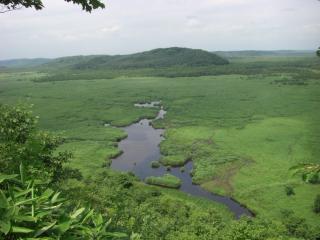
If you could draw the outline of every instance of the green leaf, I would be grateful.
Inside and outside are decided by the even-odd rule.
[[[69,229],[71,225],[72,221],[66,221],[62,223],[59,223],[61,224],[55,226],[54,229],[56,229],[61,233],[63,234],[64,233],[69,230]]]
[[[9,207],[9,202],[8,202],[6,197],[4,193],[0,190],[0,210],[1,208],[5,208]]]
[[[30,216],[26,215],[17,215],[19,216],[15,216],[15,220],[18,222],[36,222],[37,220],[37,218],[35,217]]]
[[[40,219],[47,215],[49,215],[53,212],[51,210],[47,211],[41,210],[41,212],[37,213],[35,217]]]
[[[14,226],[12,228],[12,232],[15,233],[30,233],[34,231],[35,230],[33,230],[29,228]]]
[[[57,240],[57,238],[45,237],[38,237],[34,238],[23,238],[23,240]]]
[[[23,240],[57,240],[57,238],[45,237],[38,237],[34,238],[23,238]]]
[[[58,192],[52,197],[51,202],[54,203],[58,201],[58,198],[60,194],[60,192]]]
[[[11,201],[15,202],[15,196],[11,186],[9,184],[8,186],[8,191],[11,198]]]
[[[56,221],[54,221],[54,222],[42,228],[35,233],[34,237],[37,237],[41,235],[45,232],[52,228],[52,227],[56,225]]]
[[[104,228],[105,229],[109,228],[108,227],[111,223],[112,219],[111,218],[105,223]]]
[[[55,192],[51,189],[46,189],[44,193],[41,193],[43,194],[39,197],[42,199],[47,199]]]
[[[83,224],[93,215],[94,211],[95,210],[90,210],[84,218],[81,223]]]
[[[45,207],[42,209],[46,210],[50,210],[55,209],[61,207],[63,203],[60,203],[60,204],[53,206],[49,207]]]
[[[33,204],[31,203],[39,198],[31,198],[26,200],[25,200],[15,203],[15,206],[17,206],[25,204]]]
[[[93,221],[96,227],[97,226],[98,226],[102,224],[103,222],[103,218],[101,214],[98,214],[94,217]]]
[[[0,220],[0,232],[4,233],[5,235],[8,234],[11,228],[11,224],[10,221],[6,221]]]
[[[22,162],[19,167],[21,179],[21,181],[24,185],[25,178],[24,177],[24,168]]]
[[[32,191],[32,189],[26,189],[28,190],[20,191],[20,192],[15,194],[15,198],[17,198],[21,196],[26,195]]]
[[[0,183],[4,182],[4,181],[16,178],[18,175],[16,174],[11,175],[1,174],[0,172]]]
[[[77,218],[80,214],[84,212],[85,208],[81,208],[77,210],[72,214],[70,215],[71,219],[73,219]]]
[[[108,232],[102,235],[106,236],[104,237],[109,237],[120,238],[124,238],[128,237],[128,235],[124,233],[118,232]]]

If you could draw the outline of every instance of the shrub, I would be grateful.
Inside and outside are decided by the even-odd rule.
[[[312,173],[307,174],[306,178],[306,182],[313,184],[315,184],[319,183],[319,173],[312,172]]]
[[[320,194],[318,194],[315,199],[314,202],[313,211],[318,214],[320,213]]]
[[[71,153],[67,152],[56,152],[57,148],[63,143],[63,139],[53,136],[46,132],[40,131],[36,129],[36,119],[26,107],[11,107],[3,105],[0,105],[0,151],[1,153],[0,158],[1,172],[9,174],[18,172],[20,163],[24,164],[27,173],[30,173],[37,178],[41,178],[48,181],[55,182],[59,180],[64,173],[63,164],[67,162],[71,157]]]
[[[117,181],[117,185],[122,186],[124,188],[129,188],[133,186],[133,182],[131,178],[130,179],[130,175],[126,174],[120,174],[122,175],[117,175],[116,180]]]
[[[154,168],[159,168],[160,167],[160,163],[157,161],[152,161],[151,163],[151,167]]]
[[[286,185],[285,190],[287,196],[295,195],[295,194],[294,190],[292,186],[287,186]]]
[[[296,216],[294,212],[290,210],[282,210],[282,222],[286,228],[287,232],[288,235],[291,236],[303,239],[314,239],[310,237],[313,233],[313,229],[307,224],[305,219],[300,217]]]
[[[299,164],[290,168],[294,175],[299,174],[301,174],[303,181],[306,181],[304,182],[315,184],[320,182],[320,164],[314,163],[309,163],[307,164]]]

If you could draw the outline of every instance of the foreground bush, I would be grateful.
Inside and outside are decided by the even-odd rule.
[[[70,174],[63,166],[71,158],[71,153],[67,152],[60,152],[56,153],[57,148],[63,143],[63,139],[53,136],[45,131],[40,131],[36,128],[37,118],[33,116],[29,108],[21,106],[12,107],[0,104],[0,164],[2,172],[7,174],[18,173],[20,163],[23,163],[26,172],[32,174],[34,177],[53,182],[55,182]]]
[[[101,214],[97,214],[92,210],[88,208],[72,206],[69,202],[60,197],[60,193],[44,186],[42,181],[36,180],[26,180],[23,172],[23,168],[21,164],[21,171],[19,175],[10,175],[0,174],[0,239],[20,239],[24,238],[41,239],[97,239],[120,238],[128,237],[125,233],[109,232],[107,230],[111,220],[106,221]]]

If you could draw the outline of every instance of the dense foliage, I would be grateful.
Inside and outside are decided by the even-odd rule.
[[[28,181],[21,164],[19,180],[15,175],[6,175],[0,174],[0,235],[1,239],[22,239],[26,238],[49,239],[100,239],[123,238],[127,237],[125,233],[108,232],[107,229],[112,221],[106,221],[102,215],[97,213],[90,209],[82,207],[78,207],[60,197],[60,193],[48,188],[43,181],[34,179]]]
[[[26,172],[43,179],[54,181],[58,181],[59,177],[61,179],[66,174],[77,173],[74,171],[63,169],[62,165],[67,162],[71,156],[70,152],[67,151],[55,153],[56,149],[62,144],[63,139],[53,136],[46,132],[36,130],[35,125],[37,121],[36,117],[33,116],[28,108],[22,106],[10,107],[4,105],[0,105],[0,147],[1,153],[0,157],[1,171],[8,174],[16,173],[18,170],[21,163],[26,167]]]
[[[282,222],[267,220],[258,218],[252,219],[244,217],[239,220],[231,220],[224,216],[207,202],[202,203],[198,201],[194,203],[183,199],[168,195],[167,192],[160,189],[151,188],[141,185],[135,181],[134,177],[124,174],[119,174],[111,172],[105,172],[94,180],[86,180],[84,184],[80,184],[75,187],[75,182],[69,182],[70,186],[65,186],[71,196],[80,196],[83,201],[89,202],[94,206],[101,211],[108,211],[113,220],[111,228],[113,227],[122,229],[128,232],[136,232],[141,234],[141,239],[177,239],[182,240],[186,239],[193,240],[199,239],[212,240],[241,240],[245,239],[249,240],[292,239],[311,239],[315,240],[320,237],[318,229],[307,224],[304,219],[296,216],[293,212],[287,211],[283,211],[283,218]]]
[[[0,183],[0,239],[28,239],[32,238],[43,239],[103,239],[126,238],[127,234],[114,232],[108,232],[107,229],[111,221],[106,221],[103,216],[88,208],[82,207],[77,207],[75,201],[72,202],[60,197],[60,193],[50,188],[57,188],[56,182],[64,180],[64,176],[69,179],[73,177],[70,170],[65,176],[64,174],[66,169],[62,166],[70,156],[66,153],[59,153],[55,156],[54,152],[59,144],[60,141],[46,133],[40,132],[35,128],[36,120],[28,109],[20,106],[16,107],[12,107],[1,105],[0,118],[0,158],[1,162]]]

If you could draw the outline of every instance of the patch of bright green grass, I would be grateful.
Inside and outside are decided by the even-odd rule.
[[[161,163],[166,166],[183,166],[186,162],[188,160],[185,156],[181,155],[174,155],[170,156],[163,156],[160,160]]]
[[[194,161],[193,182],[197,183],[201,183],[215,176],[217,167],[222,164],[241,160],[241,157],[236,155],[222,144],[217,144],[214,139],[214,132],[213,128],[205,127],[185,127],[172,129],[168,129],[165,134],[166,140],[161,143],[161,150],[164,156],[160,160],[162,164],[173,166],[182,166],[188,161]]]
[[[242,156],[246,156],[250,160],[237,171],[230,179],[233,191],[231,195],[241,202],[246,203],[247,206],[262,216],[274,218],[280,217],[282,210],[287,209],[295,211],[300,216],[308,219],[312,223],[317,222],[318,216],[312,212],[313,201],[319,190],[319,185],[305,184],[299,176],[293,176],[289,168],[301,162],[311,161],[313,157],[308,145],[310,131],[307,122],[297,118],[269,118],[259,122],[248,125],[241,130],[233,128],[216,130],[214,137],[217,143],[222,143],[236,153]],[[294,186],[295,195],[291,196],[286,196],[285,187],[289,184]],[[218,186],[213,182],[211,190],[215,191]]]
[[[117,128],[107,127],[99,126],[101,127],[94,127],[76,128],[67,130],[60,132],[60,136],[61,135],[66,137],[66,143],[61,146],[57,151],[62,151],[67,150],[73,152],[73,157],[68,165],[74,168],[79,169],[84,176],[91,176],[102,170],[110,165],[112,158],[120,154],[120,152],[117,146],[117,141],[126,137],[126,134],[122,130]]]
[[[153,177],[155,176],[147,177],[145,180],[146,183],[151,185],[155,185],[164,187],[173,188],[178,188],[180,187],[182,182],[181,181],[180,179],[170,174],[166,174],[160,177]]]

